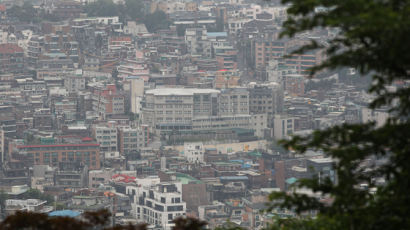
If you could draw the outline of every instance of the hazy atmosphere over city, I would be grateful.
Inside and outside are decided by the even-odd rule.
[[[410,229],[410,0],[0,0],[0,230],[320,230],[387,230]]]

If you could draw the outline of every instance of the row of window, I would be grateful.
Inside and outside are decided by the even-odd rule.
[[[166,105],[158,104],[157,103],[156,108],[162,108],[160,109],[165,108],[191,108],[192,106],[190,104],[186,105],[179,105],[181,104],[177,105],[167,104]]]
[[[165,119],[161,117],[158,117],[157,120],[159,122],[161,122],[165,120],[168,121],[172,121],[174,120],[172,117],[168,117]],[[175,119],[175,121],[179,121],[186,120],[184,121],[189,121],[192,119],[189,117],[185,117],[184,119],[180,117],[176,118]]]
[[[96,155],[96,151],[92,151],[94,152],[61,152],[61,155],[64,156],[75,156],[73,155],[80,156],[82,155],[87,156],[91,155],[95,156]],[[45,152],[44,154],[43,152],[44,157],[48,157],[51,156],[55,157],[59,155],[59,153],[57,152]],[[39,157],[41,154],[42,153],[38,152],[34,154],[36,155],[34,156]]]
[[[95,146],[53,146],[51,147],[27,147],[22,149],[22,150],[29,151],[51,151],[68,150],[78,150],[95,149],[99,147]]]
[[[169,114],[173,114],[175,112],[175,114],[191,114],[191,113],[190,109],[189,111],[183,111],[180,110],[176,111],[166,111],[165,110],[165,114],[171,115]],[[160,114],[160,115],[164,114],[164,112],[164,111],[158,111],[157,110],[156,114]]]

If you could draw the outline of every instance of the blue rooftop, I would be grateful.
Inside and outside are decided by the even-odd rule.
[[[288,178],[286,181],[287,184],[292,184],[296,182],[297,180],[297,178],[291,177],[292,178]]]
[[[49,212],[49,216],[64,217],[76,217],[80,215],[80,213],[75,211],[69,210],[62,210],[60,211],[54,211],[50,213]]]
[[[210,37],[225,37],[227,36],[227,32],[207,32],[207,36]]]

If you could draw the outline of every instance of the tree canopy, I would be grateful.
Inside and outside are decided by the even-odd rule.
[[[295,193],[271,193],[272,208],[278,207],[293,210],[300,215],[300,218],[280,220],[270,228],[277,229],[410,229],[410,194],[410,132],[406,131],[410,128],[408,117],[410,109],[410,90],[406,83],[395,85],[397,90],[389,90],[390,85],[410,79],[410,44],[406,41],[410,40],[410,0],[388,0],[384,1],[374,0],[348,0],[342,1],[320,0],[313,1],[283,0],[283,4],[289,4],[288,13],[289,17],[284,26],[283,36],[294,36],[301,32],[326,28],[337,32],[335,37],[327,42],[327,47],[314,41],[295,52],[300,53],[313,49],[321,48],[326,50],[328,59],[312,69],[312,74],[319,70],[349,67],[359,70],[362,75],[372,75],[372,83],[368,91],[376,97],[369,105],[373,109],[384,107],[389,109],[391,118],[381,128],[374,123],[360,124],[346,124],[315,132],[308,137],[295,137],[291,140],[282,142],[286,148],[292,148],[298,153],[303,153],[309,150],[319,150],[335,160],[334,166],[337,182],[332,182],[329,178],[320,180],[317,178],[300,180],[297,186],[310,189],[328,202],[323,202],[317,198]],[[376,159],[377,165],[364,165],[368,159]],[[315,218],[301,217],[312,212],[317,212]],[[361,183],[366,183],[370,189],[359,188]]]
[[[160,29],[164,29],[169,28],[170,22],[167,17],[165,13],[161,11],[157,11],[153,13],[148,13],[145,11],[143,2],[140,0],[126,0],[124,4],[116,4],[111,0],[99,0],[86,6],[86,11],[89,16],[119,16],[121,21],[125,22],[129,20],[136,20],[140,19],[146,26],[149,32],[155,32]]]
[[[37,23],[41,21],[41,19],[37,11],[30,3],[27,2],[22,6],[15,5],[8,10],[7,11],[8,15],[14,17],[23,22],[30,22]]]
[[[155,32],[161,29],[168,29],[171,23],[168,19],[166,14],[162,11],[156,11],[153,13],[147,14],[144,19],[143,21],[146,26],[148,31],[151,32]]]
[[[47,214],[41,213],[18,211],[13,215],[9,216],[0,223],[0,229],[5,230],[23,230],[27,229],[38,230],[87,230],[91,229],[110,230],[147,230],[147,225],[145,224],[131,225],[133,224],[125,225],[112,225],[111,213],[106,209],[93,212],[86,212],[82,214],[82,218],[60,217],[48,216]],[[203,230],[207,223],[193,218],[185,217],[181,217],[174,220],[175,226],[171,229],[176,230]]]
[[[141,0],[126,0],[124,4],[116,4],[111,0],[99,0],[90,4],[85,7],[86,13],[90,16],[97,16],[106,17],[115,16],[119,16],[121,21],[130,20],[135,20],[139,18],[143,18],[144,14],[144,7]]]
[[[49,205],[53,204],[54,200],[54,197],[50,195],[42,193],[40,190],[36,189],[29,189],[27,192],[23,193],[21,198],[24,199],[38,199],[47,201],[48,205]]]
[[[42,9],[38,9],[34,8],[32,4],[28,2],[26,2],[21,6],[15,5],[6,11],[8,15],[17,19],[22,22],[29,23],[38,23],[42,21],[56,21],[60,20],[59,18],[54,15],[48,13],[44,10]]]

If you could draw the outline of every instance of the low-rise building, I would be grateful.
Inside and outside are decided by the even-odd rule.
[[[185,144],[184,142],[184,154],[183,154],[186,160],[192,163],[204,163],[204,156],[205,150],[203,144],[199,142],[198,143],[192,142],[194,143],[190,143],[186,142]]]
[[[17,211],[26,211],[33,212],[46,213],[50,212],[54,209],[50,206],[46,206],[47,201],[36,199],[19,200],[17,199],[9,199],[5,200],[5,211],[6,215],[11,215],[15,213]]]

